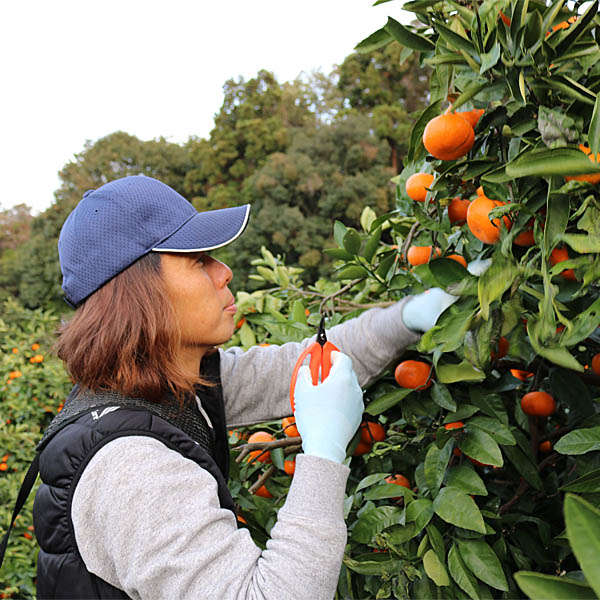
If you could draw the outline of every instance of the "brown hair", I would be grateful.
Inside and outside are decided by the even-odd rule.
[[[174,310],[164,287],[161,272],[161,258],[158,252],[149,252],[101,287],[85,300],[69,321],[63,321],[55,333],[58,337],[52,349],[63,362],[73,381],[80,384],[81,388],[94,391],[113,390],[127,396],[141,397],[153,402],[164,402],[168,391],[172,392],[180,408],[194,396],[194,385],[211,385],[205,378],[187,374],[176,358],[181,339],[181,334]]]

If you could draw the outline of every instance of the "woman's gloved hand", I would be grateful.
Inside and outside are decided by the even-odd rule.
[[[342,353],[333,351],[331,355],[332,367],[329,375],[323,383],[313,386],[308,366],[303,366],[299,369],[295,391],[295,416],[297,428],[302,438],[302,446],[305,454],[328,459],[340,463],[345,459],[347,446],[360,425],[364,409],[363,394],[353,369],[351,359]]]
[[[458,297],[449,294],[440,288],[432,288],[420,294],[414,296],[407,301],[403,309],[402,318],[407,328],[417,332],[425,332],[432,328],[436,323],[440,315],[451,305],[458,300]],[[467,270],[473,275],[480,276],[488,269],[491,264],[491,259],[479,259],[470,262],[467,266]]]

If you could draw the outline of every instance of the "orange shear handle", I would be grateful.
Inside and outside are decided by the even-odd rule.
[[[331,351],[339,351],[337,347],[332,343],[328,341],[322,346],[317,342],[313,342],[309,347],[302,352],[294,368],[290,385],[290,403],[293,412],[295,408],[294,393],[298,373],[306,358],[310,355],[309,367],[311,372],[313,386],[319,384],[319,370],[321,374],[321,381],[324,381],[329,375],[331,368]]]

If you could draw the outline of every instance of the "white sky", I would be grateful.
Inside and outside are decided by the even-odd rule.
[[[319,67],[325,74],[352,52],[356,44],[386,23],[388,15],[405,22],[410,15],[401,11],[399,1],[372,7],[374,0],[162,0],[6,0],[0,3],[1,108],[0,161],[2,176],[1,208],[27,203],[36,215],[53,203],[53,193],[59,186],[58,171],[82,149],[86,139],[95,140],[120,129],[145,140],[164,136],[172,142],[185,142],[190,135],[207,137],[222,101],[222,85],[228,78],[253,78],[262,67],[275,73],[280,83]]]

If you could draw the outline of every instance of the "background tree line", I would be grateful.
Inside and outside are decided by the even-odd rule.
[[[413,58],[400,65],[401,45],[394,43],[368,54],[352,53],[328,75],[318,72],[290,82],[279,83],[273,74],[261,69],[253,80],[228,79],[223,86],[224,100],[207,139],[191,136],[185,144],[174,144],[163,138],[145,141],[119,130],[94,142],[88,141],[81,152],[60,171],[61,183],[52,206],[34,218],[26,204],[0,211],[0,301],[12,295],[28,308],[53,308],[61,312],[67,309],[62,297],[57,241],[63,222],[87,190],[126,175],[143,174],[159,178],[189,199],[198,210],[209,210],[251,202],[252,214],[247,233],[231,248],[222,249],[220,257],[235,269],[234,289],[252,289],[252,281],[247,278],[251,260],[258,256],[261,244],[286,257],[287,264],[304,267],[304,282],[311,282],[329,269],[329,259],[321,251],[332,244],[332,222],[337,219],[350,226],[356,226],[363,207],[368,204],[381,214],[395,207],[395,194],[388,180],[402,170],[414,113],[426,106],[428,85],[427,71]]]

